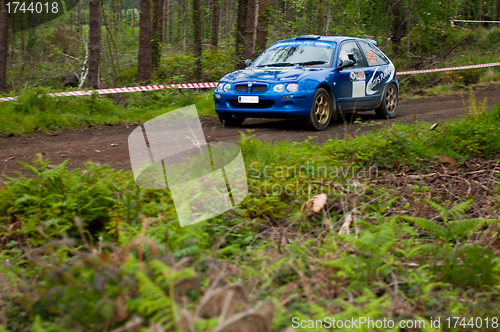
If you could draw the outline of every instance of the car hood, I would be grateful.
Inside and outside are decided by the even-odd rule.
[[[297,67],[264,67],[262,68],[250,68],[236,71],[224,76],[222,80],[236,82],[256,81],[263,80],[268,82],[271,81],[296,81],[311,73],[324,70],[329,68]]]

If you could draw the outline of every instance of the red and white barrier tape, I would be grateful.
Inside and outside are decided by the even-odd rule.
[[[131,92],[150,91],[157,90],[166,89],[207,88],[216,88],[217,83],[212,82],[208,83],[196,83],[180,84],[158,85],[145,86],[133,87],[115,88],[94,90],[82,91],[70,91],[66,92],[50,93],[46,95],[50,96],[78,96],[91,95],[92,93],[101,94],[111,94]],[[18,97],[5,97],[0,99],[0,101],[9,101],[16,100]]]
[[[398,72],[397,75],[406,75],[411,74],[426,73],[435,72],[450,71],[466,69],[482,68],[487,67],[500,66],[500,62],[496,62],[494,63],[472,65],[456,67],[444,68],[431,69],[423,70],[410,71]]]
[[[453,19],[452,22],[459,22],[476,23],[500,23],[500,21],[492,21],[476,20],[463,20]]]
[[[158,85],[131,87],[117,88],[81,91],[73,91],[53,93],[46,94],[49,96],[77,96],[90,95],[94,92],[98,94],[111,94],[131,92],[149,91],[165,89],[207,88],[214,88],[218,85],[215,81],[208,83],[196,83],[180,84]],[[397,75],[404,75],[435,72],[450,71],[466,69],[482,68],[487,67],[500,66],[500,62],[493,63],[473,65],[455,67],[421,70],[397,72]],[[0,101],[10,101],[17,100],[17,97],[2,97]]]

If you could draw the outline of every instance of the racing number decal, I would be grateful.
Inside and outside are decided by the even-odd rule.
[[[350,78],[352,82],[352,96],[353,98],[360,97],[364,97],[365,95],[365,88],[366,84],[365,77],[365,73],[364,71],[360,71],[358,72],[351,72],[350,74]]]

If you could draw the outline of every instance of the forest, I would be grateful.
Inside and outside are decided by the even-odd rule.
[[[217,80],[228,71],[244,67],[244,59],[253,59],[268,46],[278,40],[306,34],[331,35],[335,34],[374,38],[381,44],[382,49],[400,65],[398,69],[424,68],[430,65],[437,66],[436,56],[446,59],[458,48],[465,46],[473,40],[474,36],[457,40],[457,31],[470,30],[465,27],[450,29],[450,18],[476,20],[499,20],[499,1],[445,0],[441,2],[405,0],[336,1],[316,0],[289,1],[281,0],[179,0],[137,1],[133,0],[79,1],[67,1],[68,12],[59,16],[18,12],[8,14],[6,4],[2,8],[0,42],[0,91],[8,92],[37,87],[49,87],[60,88],[64,86],[96,88],[115,87],[152,82],[185,83]],[[472,30],[483,25],[479,23],[461,23]],[[499,38],[497,32],[487,40],[495,42]]]

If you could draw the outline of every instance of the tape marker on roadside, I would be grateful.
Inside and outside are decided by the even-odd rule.
[[[46,94],[49,96],[79,96],[90,95],[94,93],[101,95],[104,94],[112,94],[132,92],[149,91],[165,89],[181,89],[204,88],[215,88],[218,84],[215,82],[211,82],[207,83],[196,83],[178,84],[160,85],[142,86],[134,87],[114,88],[83,91],[73,91],[53,93]],[[420,70],[397,72],[396,75],[405,75],[425,73],[459,70],[500,66],[500,62],[496,62],[494,63],[490,63],[455,67]],[[17,100],[17,96],[12,97],[6,97],[0,98],[0,101],[10,101]]]
[[[132,92],[151,91],[155,90],[168,89],[205,88],[215,88],[218,83],[212,82],[208,83],[198,83],[178,84],[160,85],[142,86],[134,87],[114,88],[94,90],[82,91],[70,91],[66,92],[50,93],[46,96],[81,96],[90,95],[94,93],[101,95],[106,94],[112,94]],[[17,96],[15,97],[8,97],[0,98],[0,101],[8,101],[17,100]]]
[[[476,23],[500,23],[500,21],[492,21],[476,20],[463,20],[453,19],[452,22],[459,22]]]
[[[450,71],[467,69],[482,68],[487,67],[500,66],[500,62],[496,62],[494,63],[472,65],[455,67],[443,68],[432,69],[422,70],[410,71],[398,72],[397,75],[406,75],[411,74],[426,73],[435,72]]]

